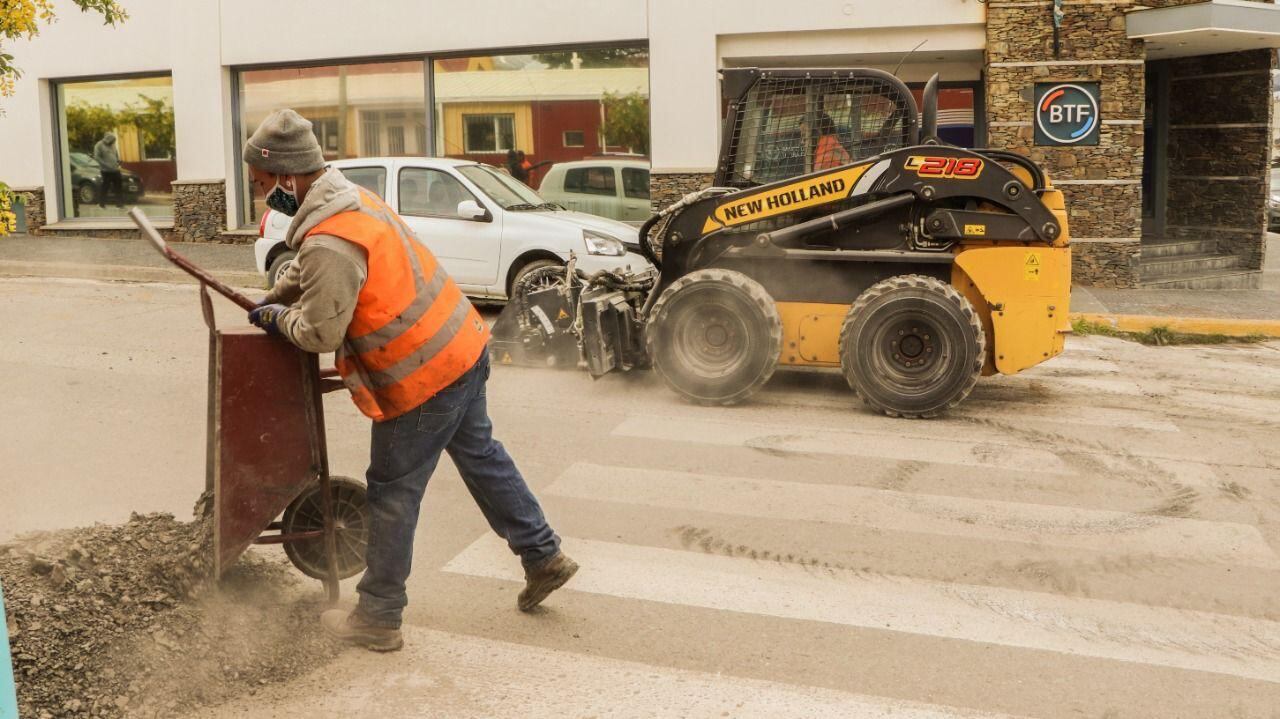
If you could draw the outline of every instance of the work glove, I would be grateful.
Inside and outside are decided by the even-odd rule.
[[[270,334],[277,336],[281,334],[278,324],[278,320],[287,308],[285,305],[276,303],[260,305],[249,312],[248,317],[250,323],[266,331]]]

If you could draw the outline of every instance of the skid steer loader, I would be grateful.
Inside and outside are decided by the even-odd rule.
[[[742,401],[766,383],[778,366],[839,369],[858,395],[874,409],[905,418],[932,417],[956,405],[970,393],[980,375],[1013,374],[1059,354],[1069,331],[1070,251],[1064,199],[1037,165],[1022,155],[995,149],[972,150],[943,144],[937,135],[937,76],[924,87],[922,116],[909,88],[892,74],[876,70],[731,69],[722,72],[727,111],[714,187],[687,196],[646,221],[639,233],[641,249],[658,270],[605,272],[588,276],[572,268],[545,268],[525,278],[494,326],[494,361],[585,366],[594,378],[614,370],[652,367],[672,389],[699,404],[728,404]]]

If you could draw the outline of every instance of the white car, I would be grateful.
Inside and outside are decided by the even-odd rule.
[[[483,299],[507,299],[514,283],[528,271],[550,265],[563,265],[573,252],[578,268],[586,272],[629,267],[637,272],[651,266],[640,254],[637,228],[613,220],[564,209],[546,201],[532,189],[488,165],[450,159],[397,157],[341,160],[329,163],[352,181],[380,195],[400,215],[467,295]],[[271,286],[296,255],[283,242],[291,217],[269,210],[260,223],[255,249],[257,267]]]
[[[651,216],[649,177],[649,162],[621,157],[602,157],[588,160],[557,163],[548,170],[539,187],[539,193],[551,201],[568,208],[639,225]]]

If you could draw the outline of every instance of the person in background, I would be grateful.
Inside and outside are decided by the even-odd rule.
[[[101,140],[96,143],[93,149],[93,157],[100,167],[101,185],[98,197],[100,208],[104,208],[109,193],[113,192],[116,206],[123,208],[123,185],[116,134],[108,130]]]
[[[422,498],[442,453],[447,452],[488,523],[523,563],[527,584],[516,599],[519,610],[528,612],[571,578],[579,567],[559,549],[560,542],[511,456],[493,436],[486,397],[489,328],[439,262],[393,210],[372,193],[352,183],[338,169],[328,168],[310,122],[288,108],[268,116],[243,148],[252,186],[272,209],[292,217],[285,243],[298,253],[295,262],[248,318],[251,323],[308,352],[337,352],[336,366],[358,409],[372,420],[371,461],[367,471],[369,520],[367,569],[357,588],[359,599],[354,611],[329,610],[320,617],[324,630],[338,639],[379,651],[399,650],[403,643],[400,629]]]
[[[545,161],[534,164],[528,159],[523,151],[516,151],[516,161],[519,168],[519,174],[513,173],[513,176],[521,182],[531,187],[534,187],[533,179],[535,170],[541,167],[553,164],[552,161]]]
[[[814,171],[830,169],[849,164],[851,160],[850,156],[839,139],[837,128],[829,115],[821,111],[817,116],[817,125],[814,129],[815,144],[813,168]],[[808,131],[807,122],[804,127]]]

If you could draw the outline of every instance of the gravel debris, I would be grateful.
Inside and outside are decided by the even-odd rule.
[[[197,521],[182,524],[169,514],[133,515],[127,523],[32,534],[0,545],[0,583],[4,591],[20,717],[180,717],[197,707],[214,705],[320,668],[335,656],[340,648],[323,635],[316,617],[326,606],[319,583],[303,582],[278,549],[250,550],[218,584],[210,581],[212,547],[210,506],[207,495],[196,506]]]

